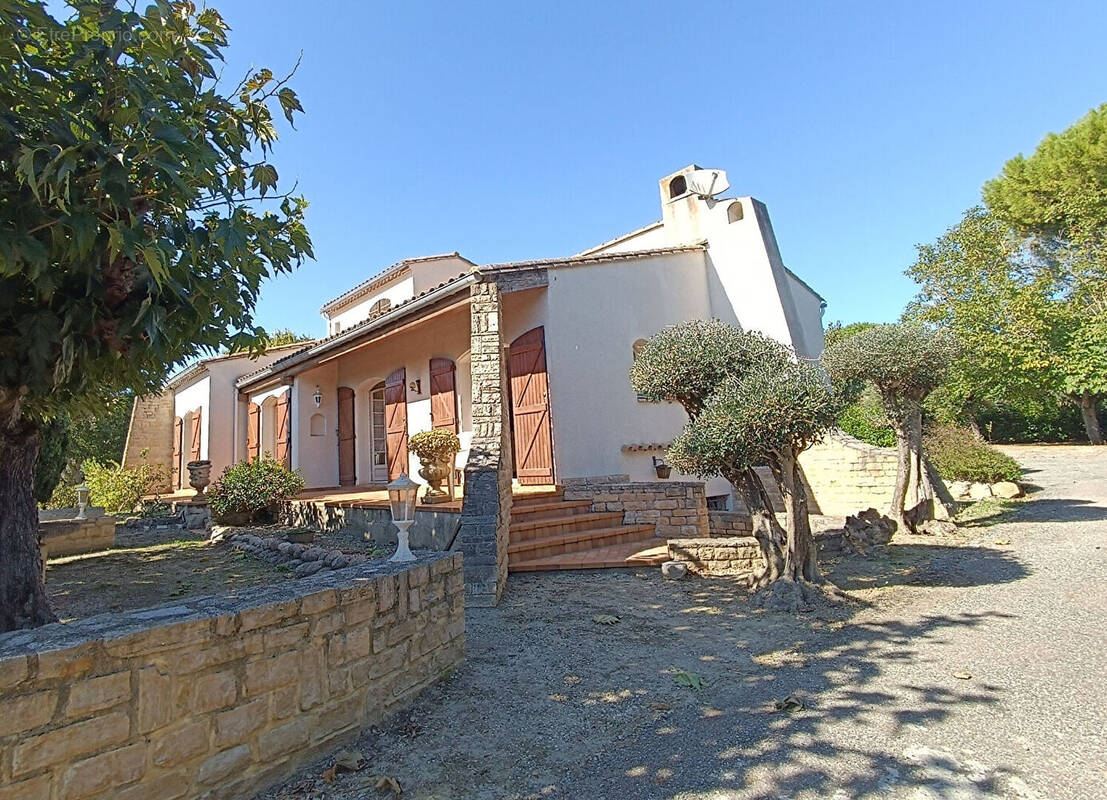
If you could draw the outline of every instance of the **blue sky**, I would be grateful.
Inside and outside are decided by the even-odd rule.
[[[932,240],[979,199],[979,188],[1012,154],[1031,151],[1046,132],[1061,130],[1107,98],[1106,7],[1103,3],[958,2],[630,3],[594,2],[451,4],[213,0],[231,26],[228,73],[236,77],[252,64],[282,72],[304,54],[293,84],[307,111],[293,131],[283,127],[275,158],[283,179],[296,180],[311,203],[308,221],[318,259],[266,286],[258,314],[260,323],[320,335],[319,305],[400,258],[457,250],[479,263],[566,255],[660,218],[657,179],[691,162],[727,169],[735,194],[752,194],[768,205],[785,263],[828,299],[826,321],[891,320],[914,292],[903,271],[913,260],[915,244]]]

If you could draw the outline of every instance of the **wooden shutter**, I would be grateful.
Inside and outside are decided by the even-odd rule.
[[[522,485],[553,484],[552,438],[543,327],[537,327],[517,338],[510,346],[508,362],[512,403],[514,448],[516,475]]]
[[[202,409],[196,409],[192,414],[191,436],[190,461],[198,461],[201,457],[201,439],[202,417]]]
[[[443,429],[458,433],[458,422],[456,384],[456,367],[452,360],[444,358],[432,358],[430,362],[430,388],[432,428]]]
[[[291,390],[280,395],[276,405],[276,420],[275,459],[291,470]]]
[[[338,397],[338,439],[339,461],[339,485],[346,486],[356,484],[355,435],[355,394],[353,389],[348,387],[339,387],[337,391]]]
[[[406,368],[399,368],[390,374],[385,382],[386,443],[387,443],[388,477],[390,481],[408,471],[407,426],[406,382]]]
[[[248,406],[247,443],[247,460],[251,463],[257,461],[260,455],[260,416],[261,410],[259,404],[251,402]]]
[[[174,490],[181,488],[181,459],[183,439],[183,421],[181,417],[174,417],[173,421],[172,442],[172,481],[171,485]]]

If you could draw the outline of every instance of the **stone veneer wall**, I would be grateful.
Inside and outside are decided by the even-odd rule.
[[[868,508],[886,511],[890,505],[896,477],[897,456],[895,449],[874,447],[839,431],[829,435],[819,444],[802,453],[799,460],[809,488],[811,512],[833,516],[846,516]]]
[[[717,537],[750,536],[752,532],[752,525],[748,514],[744,512],[730,511],[709,511],[708,515],[710,536]]]
[[[506,399],[509,395],[501,319],[501,288],[493,281],[485,281],[471,286],[471,403],[473,430],[469,456],[465,470],[465,487],[459,536],[465,560],[465,584],[467,604],[477,607],[490,607],[498,603],[506,584],[508,560],[507,554],[512,498],[511,484],[512,462],[510,429]]]
[[[707,506],[704,484],[690,481],[640,482],[613,483],[603,479],[596,483],[579,480],[564,484],[564,496],[566,500],[591,500],[593,511],[601,512],[624,511],[624,524],[654,523],[657,536],[665,538],[678,537],[704,537],[709,535]]]
[[[461,663],[464,657],[464,604],[461,556],[434,553],[406,566],[380,561],[248,592],[248,597],[201,597],[172,606],[108,615],[0,636],[0,800],[179,800],[250,797],[412,699],[422,689]]]
[[[173,392],[168,390],[160,394],[136,398],[133,407],[122,462],[125,468],[134,468],[144,463],[159,464],[169,467],[172,460]],[[171,489],[167,485],[159,488],[166,490]]]
[[[39,520],[38,527],[40,541],[47,556],[53,558],[62,556],[94,552],[111,548],[115,543],[115,517],[102,515],[94,518],[77,519]]]

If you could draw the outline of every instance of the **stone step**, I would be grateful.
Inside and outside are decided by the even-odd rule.
[[[509,566],[515,562],[577,552],[586,552],[620,544],[640,543],[654,539],[652,525],[622,525],[606,528],[564,533],[511,543],[508,548]]]
[[[530,558],[509,563],[509,571],[514,572],[529,572],[559,570],[573,570],[611,568],[632,568],[655,567],[668,560],[667,545],[663,542],[656,544],[645,542],[628,542],[589,550],[542,557]]]
[[[514,542],[567,533],[592,530],[620,525],[624,518],[623,512],[589,512],[544,519],[516,522],[511,522],[509,541]]]
[[[513,504],[512,513],[512,522],[528,522],[543,519],[548,519],[587,513],[591,512],[591,501],[587,500],[570,501],[564,500],[554,500],[549,502],[535,503],[520,507]]]

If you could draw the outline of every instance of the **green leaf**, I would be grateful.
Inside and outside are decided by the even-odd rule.
[[[288,122],[294,126],[293,113],[297,111],[303,113],[304,110],[295,92],[290,87],[283,87],[278,93],[278,99]]]
[[[701,675],[684,670],[673,668],[672,677],[673,681],[678,685],[683,686],[698,691],[702,689],[705,681]]]
[[[169,276],[163,262],[162,255],[156,246],[148,245],[140,248],[144,261],[158,284],[162,285],[168,280]]]

